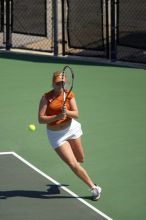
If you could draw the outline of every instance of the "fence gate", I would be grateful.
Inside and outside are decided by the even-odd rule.
[[[18,48],[32,50],[47,51],[53,52],[53,19],[52,21],[53,12],[52,1],[48,0],[22,0],[24,1],[16,0],[0,0],[0,12],[1,10],[0,17],[0,47],[6,47],[6,49],[14,48]]]
[[[106,0],[69,0],[62,0],[62,15],[63,27],[62,31],[63,47],[63,54],[71,54],[87,56],[94,56],[107,57],[108,51],[108,26],[106,18],[108,15],[107,5],[108,1]]]
[[[120,60],[128,61],[133,62],[137,62],[146,63],[146,0],[117,0],[118,6],[118,14],[117,18],[118,24],[118,34],[117,38],[118,54],[117,59]]]

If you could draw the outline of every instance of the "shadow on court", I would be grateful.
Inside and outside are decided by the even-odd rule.
[[[48,185],[49,189],[46,191],[41,191],[25,190],[16,190],[4,191],[0,191],[0,199],[6,199],[12,197],[24,197],[33,198],[46,199],[53,198],[55,197],[56,199],[56,195],[60,194],[60,186],[54,185]],[[57,196],[58,198],[60,197],[58,196]]]
[[[24,197],[40,199],[66,199],[75,199],[80,198],[92,200],[91,199],[89,196],[81,197],[65,196],[62,195],[60,191],[60,187],[63,186],[69,186],[67,185],[59,185],[61,186],[54,185],[50,185],[52,184],[48,185],[49,189],[46,191],[41,191],[25,190],[16,190],[4,191],[0,191],[0,199],[7,199],[13,197]]]
[[[93,210],[85,204],[78,200],[79,197],[74,197],[74,195],[70,194],[61,187],[69,187],[65,184],[59,185],[54,184],[38,172],[23,162],[13,155],[9,155],[0,155],[0,219],[5,220],[33,220],[31,219],[40,220],[64,220],[68,219],[72,220],[76,219],[93,220],[105,220],[105,218],[97,212]],[[90,198],[88,197],[84,197],[85,199]]]

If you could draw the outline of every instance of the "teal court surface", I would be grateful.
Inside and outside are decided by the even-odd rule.
[[[146,220],[146,215],[145,209],[146,193],[145,189],[146,183],[146,69],[115,66],[75,61],[71,61],[47,58],[18,55],[1,55],[0,62],[0,161],[0,220],[21,220],[25,219],[30,220],[62,220],[70,219],[99,220],[109,219],[120,220]],[[90,201],[90,193],[88,187],[79,179],[70,170],[58,157],[52,149],[47,139],[45,126],[39,124],[37,119],[38,107],[41,96],[47,91],[51,89],[51,83],[52,73],[58,70],[62,70],[65,64],[69,64],[73,69],[75,73],[75,77],[74,90],[80,114],[79,121],[81,122],[83,131],[82,141],[85,153],[85,160],[83,165],[86,169],[93,180],[103,188],[102,195],[100,200],[96,202]],[[31,132],[28,128],[29,124],[36,124],[36,132]]]

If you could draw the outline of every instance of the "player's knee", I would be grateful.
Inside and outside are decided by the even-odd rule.
[[[84,154],[80,154],[77,159],[78,162],[83,163],[84,161]]]
[[[84,161],[84,157],[80,157],[80,159],[79,157],[77,161],[80,163],[83,163]]]
[[[68,164],[71,169],[75,172],[78,170],[79,164],[77,162],[73,162]]]

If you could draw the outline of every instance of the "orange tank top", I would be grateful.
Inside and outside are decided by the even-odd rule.
[[[63,100],[63,96],[62,94],[56,97],[54,95],[54,90],[53,90],[49,91],[50,92],[44,94],[45,97],[47,101],[47,105],[46,114],[48,116],[60,114],[62,111]],[[64,123],[70,120],[70,118],[68,117],[62,120],[57,120],[53,122],[49,123],[49,126],[52,126]],[[67,99],[66,103],[66,107],[69,111],[70,109],[70,101],[74,96],[75,98],[75,94],[71,91],[68,96]],[[66,96],[68,92],[69,91],[66,91]]]

